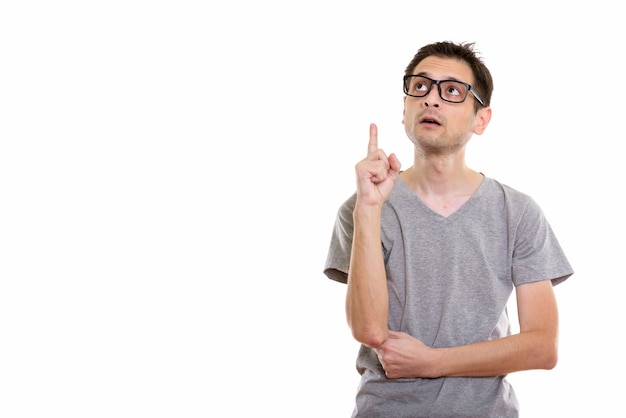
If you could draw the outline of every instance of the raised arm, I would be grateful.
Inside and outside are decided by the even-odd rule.
[[[378,134],[376,125],[371,123],[367,157],[355,165],[357,181],[357,197],[354,212],[354,232],[346,298],[346,312],[348,323],[356,340],[369,347],[377,347],[386,340],[388,331],[388,296],[385,269],[383,260],[380,235],[380,224],[382,208],[392,189],[400,170],[400,163],[394,154],[387,156],[378,146]]]

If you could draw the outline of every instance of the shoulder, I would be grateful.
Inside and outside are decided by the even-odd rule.
[[[356,198],[357,196],[355,191],[351,196],[346,199],[340,206],[338,210],[338,216],[340,220],[346,221],[346,220],[351,222],[354,210],[356,203]]]
[[[523,200],[530,198],[530,197],[527,193],[520,191],[520,190],[509,185],[501,182],[493,178],[485,176],[485,181],[487,188],[490,192],[498,192],[510,197],[518,199]]]
[[[536,202],[529,194],[511,186],[489,177],[485,177],[486,187],[486,193],[493,197],[498,197],[504,200],[508,205],[525,206],[530,205],[537,206]]]
[[[510,222],[517,223],[525,219],[527,221],[538,221],[545,217],[541,208],[531,195],[516,188],[491,178],[485,177],[485,189],[483,193],[485,198],[481,199],[484,210],[488,210],[485,205],[489,208],[502,210]]]

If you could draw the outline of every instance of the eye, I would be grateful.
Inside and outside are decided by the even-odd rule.
[[[462,94],[458,86],[454,84],[448,84],[446,87],[445,91],[446,95],[451,96],[459,96]]]
[[[419,81],[419,80],[414,83],[414,87],[413,90],[416,91],[421,92],[426,91],[428,90],[428,86],[422,81]]]

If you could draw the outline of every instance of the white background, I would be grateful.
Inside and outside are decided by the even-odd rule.
[[[226,2],[128,0],[100,2],[60,1],[7,1],[0,6],[0,409],[1,417],[240,417],[244,416],[347,417],[351,413],[358,377],[354,365],[357,349],[343,318],[344,287],[321,274],[336,210],[354,189],[353,166],[366,152],[369,122],[378,123],[380,147],[399,156],[405,167],[411,166],[412,150],[401,125],[403,70],[421,45],[439,40],[474,41],[494,76],[493,119],[485,134],[471,139],[467,156],[471,167],[532,195],[543,208],[577,273],[556,290],[561,312],[560,362],[554,370],[511,374],[525,417],[616,416],[623,401],[623,323],[624,177],[622,166],[624,104],[623,23],[616,1],[553,4],[545,1],[509,2],[238,1]]]

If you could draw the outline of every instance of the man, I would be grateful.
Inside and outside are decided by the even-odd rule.
[[[473,134],[481,135],[490,123],[493,82],[489,71],[470,43],[439,42],[422,47],[405,70],[403,125],[414,147],[414,164],[403,172],[396,156],[379,149],[377,127],[371,124],[367,157],[356,164],[357,191],[339,209],[324,271],[330,279],[347,283],[346,310],[348,323],[355,339],[362,344],[357,359],[357,369],[361,375],[353,417],[518,417],[519,409],[515,393],[505,377],[508,373],[532,369],[552,369],[557,364],[558,312],[553,287],[574,273],[540,208],[529,196],[469,168],[465,161],[465,148]],[[512,335],[505,306],[514,289],[518,307],[520,332]]]

